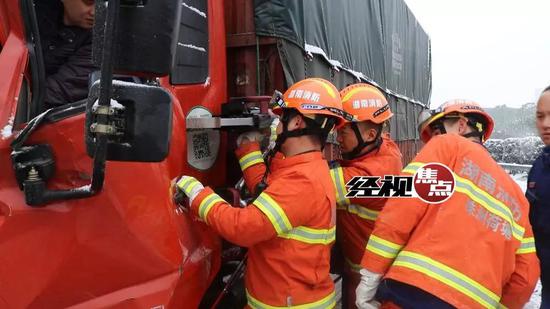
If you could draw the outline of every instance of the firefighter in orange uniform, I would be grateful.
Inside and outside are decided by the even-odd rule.
[[[331,169],[331,176],[335,185],[337,205],[337,243],[344,259],[344,267],[342,291],[342,300],[343,308],[355,308],[355,290],[360,280],[360,264],[366,244],[374,226],[374,223],[387,198],[346,198],[346,184],[355,176],[376,176],[383,179],[385,175],[398,175],[402,169],[401,153],[398,147],[387,135],[382,133],[384,125],[393,116],[386,98],[378,89],[371,85],[361,83],[349,86],[342,90],[340,94],[344,111],[353,116],[353,121],[347,121],[345,125],[338,129],[338,135],[337,139],[344,159],[333,163]]]
[[[493,129],[493,120],[476,102],[456,100],[446,103],[432,113],[421,125],[421,138],[427,143],[422,150],[402,172],[406,175],[412,175],[426,163],[436,162],[447,166],[453,173],[455,181],[455,191],[447,200],[439,204],[429,204],[418,199],[405,199],[393,198],[388,201],[378,218],[362,259],[361,281],[356,291],[358,308],[374,308],[379,305],[375,298],[382,302],[383,307],[424,308],[496,308],[502,306],[509,308],[521,308],[528,300],[535,286],[539,273],[532,231],[528,220],[529,206],[520,188],[511,178],[491,157],[482,144],[490,136]]]
[[[245,284],[249,308],[295,307],[306,308],[331,308],[335,306],[334,286],[329,273],[331,247],[335,240],[335,219],[336,207],[334,187],[330,178],[328,163],[322,157],[321,150],[328,134],[335,125],[342,122],[341,102],[337,89],[329,82],[323,79],[311,78],[298,82],[289,88],[279,102],[280,106],[272,111],[281,116],[277,130],[278,134],[274,152],[266,177],[262,177],[266,168],[257,143],[246,138],[241,138],[243,145],[237,150],[248,188],[255,191],[259,182],[265,182],[265,186],[251,205],[244,208],[233,208],[209,188],[204,188],[194,177],[182,176],[176,184],[189,198],[192,212],[222,236],[233,243],[249,248]]]

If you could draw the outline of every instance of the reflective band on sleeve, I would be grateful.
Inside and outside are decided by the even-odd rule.
[[[253,204],[261,210],[268,218],[277,232],[278,235],[280,235],[291,230],[292,226],[284,211],[275,200],[273,200],[266,192],[262,192],[256,199]]]
[[[273,306],[263,303],[255,298],[246,290],[246,294],[249,306],[254,309],[285,309],[283,308],[290,309],[319,309],[334,308],[336,305],[336,296],[334,291],[329,294],[329,295],[318,301],[310,303],[297,305],[293,306]]]
[[[456,182],[455,189],[456,191],[464,194],[493,214],[498,216],[510,224],[513,237],[520,241],[522,240],[525,229],[515,221],[512,212],[506,205],[478,187],[468,179],[461,177],[454,173],[453,174]],[[404,171],[405,172],[414,174],[418,168],[422,167],[425,163],[413,162],[406,167]]]
[[[520,246],[516,252],[516,254],[523,254],[536,253],[535,242],[534,237],[531,237],[527,238],[523,238],[523,239]]]
[[[195,186],[200,185],[200,181],[199,183],[195,178],[191,177],[189,177],[177,183],[177,185],[185,194],[189,196]]]
[[[336,196],[336,200],[338,205],[346,205],[350,204],[350,200],[345,197],[347,192],[346,187],[346,185],[344,177],[343,170],[339,165],[336,165],[330,169],[330,174],[332,179],[335,186]]]
[[[371,234],[367,243],[366,250],[370,251],[376,254],[386,258],[392,259],[396,257],[402,248],[403,246],[394,243],[383,239],[372,234]]]
[[[345,258],[346,263],[347,263],[353,272],[359,273],[362,268],[363,268],[362,266],[358,264],[354,264],[352,261],[347,258]]]
[[[404,173],[406,173],[414,175],[418,169],[424,165],[425,165],[425,163],[415,162],[411,162],[401,171]]]
[[[374,221],[376,220],[380,212],[381,211],[376,211],[363,207],[359,205],[352,204],[347,207],[347,211],[352,214],[356,215],[363,219]]]
[[[242,171],[253,165],[260,163],[264,163],[263,157],[261,152],[259,151],[254,151],[250,153],[249,153],[238,160]]]
[[[337,203],[337,210],[342,210],[347,211],[347,206],[343,205],[338,205]]]
[[[300,226],[278,236],[282,238],[291,239],[303,242],[309,244],[321,244],[326,245],[330,244],[335,241],[335,227],[328,229],[315,229],[307,227]]]
[[[199,217],[204,221],[208,223],[207,220],[207,216],[212,207],[217,203],[221,202],[226,203],[220,196],[214,193],[210,193],[207,197],[203,199],[199,205]]]
[[[434,279],[462,293],[481,305],[486,308],[497,308],[499,305],[500,297],[479,283],[465,275],[443,264],[428,257],[415,253],[407,251],[402,251],[398,256],[392,266],[398,266],[408,268],[417,271]]]

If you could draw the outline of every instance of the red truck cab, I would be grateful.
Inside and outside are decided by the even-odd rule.
[[[88,99],[43,112],[42,99],[45,84],[33,0],[0,0],[0,308],[114,307],[119,308],[192,308],[211,303],[218,294],[221,280],[234,263],[223,263],[227,247],[206,225],[193,219],[173,202],[172,182],[180,175],[193,175],[205,184],[232,193],[226,196],[238,204],[239,196],[230,190],[241,176],[239,166],[232,152],[236,135],[245,127],[264,128],[270,123],[266,104],[274,90],[284,91],[289,84],[306,77],[324,77],[340,88],[350,83],[369,82],[385,92],[396,116],[391,121],[391,133],[403,152],[406,164],[421,146],[416,132],[416,115],[428,105],[431,88],[430,40],[403,1],[306,1],[287,7],[284,0],[108,0],[97,0],[93,58],[102,68],[100,75],[91,80]],[[324,151],[327,159],[338,157],[338,151],[329,143]],[[114,73],[130,75],[136,79],[111,81]]]
[[[29,206],[15,167],[13,142],[40,114],[38,97],[41,89],[39,74],[41,64],[33,38],[39,35],[33,27],[33,0],[0,0],[0,9],[0,153],[0,308],[122,307],[127,308],[171,308],[196,307],[220,267],[221,240],[203,224],[195,222],[175,207],[170,190],[172,179],[183,174],[190,174],[214,186],[225,185],[225,142],[218,136],[216,145],[201,145],[201,136],[197,137],[193,163],[188,158],[187,133],[185,129],[186,117],[195,105],[213,114],[220,114],[221,102],[227,102],[226,78],[225,55],[225,34],[223,22],[205,18],[207,3],[209,15],[223,16],[223,3],[219,1],[197,1],[194,8],[183,13],[205,27],[208,53],[200,53],[207,66],[203,74],[188,69],[184,61],[166,76],[156,81],[171,93],[171,129],[167,157],[159,162],[108,161],[105,165],[105,179],[100,192],[86,198],[52,200],[42,205]],[[65,190],[73,188],[88,188],[94,173],[93,160],[87,153],[85,104],[68,105],[50,114],[18,146],[46,145],[52,151],[48,159],[32,153],[20,155],[22,163],[33,162],[52,172],[46,184],[48,190]],[[221,133],[202,130],[202,134],[215,136]],[[182,30],[180,36],[189,35]]]

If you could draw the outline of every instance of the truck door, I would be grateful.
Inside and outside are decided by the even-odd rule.
[[[215,116],[220,115],[222,103],[228,102],[226,72],[226,61],[223,1],[187,0],[182,2],[182,12],[174,64],[170,76],[161,79],[161,85],[170,91],[176,99],[176,111],[181,114],[175,119],[174,127],[186,128],[186,118]],[[225,186],[226,160],[226,135],[218,130],[196,130],[194,131],[185,131],[185,173],[193,175],[212,186]],[[220,16],[217,18],[209,18],[212,16]]]
[[[87,101],[70,102],[40,115],[41,58],[36,54],[39,47],[34,39],[40,34],[36,26],[32,0],[0,2],[0,17],[9,12],[10,28],[6,30],[6,23],[0,23],[0,67],[3,73],[0,79],[0,225],[0,308],[95,307],[125,306],[131,308],[178,307],[178,302],[184,301],[191,306],[196,305],[217,270],[219,240],[202,226],[195,224],[187,217],[177,213],[169,193],[171,179],[182,173],[183,136],[173,138],[169,156],[161,162],[147,163],[125,162],[107,162],[105,168],[106,175],[102,193],[89,198],[61,199],[30,206],[22,190],[24,181],[30,179],[43,181],[47,190],[88,189],[93,174],[92,160],[87,153],[85,138]],[[37,124],[27,136],[22,129]],[[169,1],[154,1],[158,5]],[[183,133],[175,129],[172,134]],[[144,85],[134,87],[155,87]],[[95,2],[105,5],[101,0]]]

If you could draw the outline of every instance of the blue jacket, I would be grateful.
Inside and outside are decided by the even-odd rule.
[[[529,173],[527,185],[526,196],[530,203],[530,212],[529,216],[535,237],[539,259],[546,258],[550,258],[550,146],[546,146],[541,154],[535,161]]]

